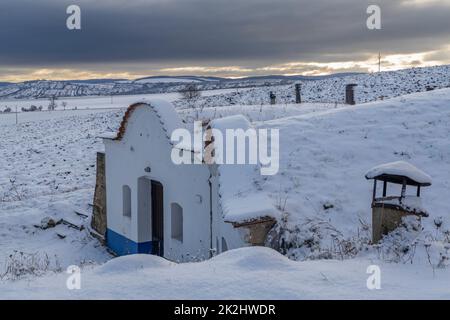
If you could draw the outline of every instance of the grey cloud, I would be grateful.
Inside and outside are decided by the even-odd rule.
[[[401,1],[383,0],[377,1],[382,9],[383,27],[382,31],[369,31],[366,27],[366,8],[372,2],[357,0],[279,0],[128,0],[77,1],[57,0],[1,0],[0,5],[0,66],[75,66],[83,64],[145,63],[168,66],[173,63],[214,63],[218,64],[235,63],[256,67],[290,60],[323,62],[330,61],[343,61],[365,57],[374,52],[395,53],[404,53],[435,50],[450,43],[450,6],[435,2],[420,6],[406,5]],[[82,31],[70,31],[65,28],[66,9],[69,4],[78,4],[82,10]]]

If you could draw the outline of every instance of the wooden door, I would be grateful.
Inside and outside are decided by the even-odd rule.
[[[164,255],[164,205],[163,186],[160,182],[152,181],[151,184],[152,211],[152,232],[153,250],[152,254],[157,255],[163,257]]]

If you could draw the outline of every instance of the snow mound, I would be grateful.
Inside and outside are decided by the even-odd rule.
[[[372,179],[384,175],[389,175],[404,176],[417,183],[425,185],[432,185],[432,180],[430,176],[421,170],[417,168],[411,164],[405,161],[397,161],[377,166],[373,168],[366,173],[366,179]]]
[[[270,218],[279,218],[279,213],[275,208],[267,194],[262,191],[259,193],[253,193],[240,197],[235,193],[234,193],[237,197],[230,193],[224,193],[230,195],[226,199],[222,199],[222,207],[224,211],[224,218],[227,222],[238,223],[250,221],[261,218],[271,217]]]
[[[225,130],[230,129],[240,129],[247,130],[251,128],[251,125],[249,121],[243,115],[237,114],[239,115],[235,115],[222,118],[214,120],[211,123],[211,127],[221,131],[225,134]]]
[[[94,271],[99,274],[122,273],[140,271],[138,270],[151,269],[166,268],[171,266],[174,264],[160,257],[152,255],[136,254],[138,255],[132,255],[115,258],[109,261]]]
[[[225,252],[211,259],[209,263],[216,265],[226,264],[227,265],[237,267],[241,269],[250,271],[265,270],[281,270],[298,266],[298,264],[272,249],[265,247],[246,247]]]

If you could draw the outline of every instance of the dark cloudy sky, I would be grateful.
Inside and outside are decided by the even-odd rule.
[[[41,78],[52,79],[65,79],[111,77],[131,78],[149,75],[184,75],[188,74],[235,77],[264,74],[321,74],[346,71],[372,71],[376,69],[378,51],[382,52],[384,70],[450,63],[450,0],[217,0],[37,0],[0,0],[0,81],[17,81]],[[66,28],[66,9],[71,3],[81,7],[82,30],[71,31]],[[373,31],[366,28],[367,8],[371,4],[380,5],[382,12],[382,29]]]

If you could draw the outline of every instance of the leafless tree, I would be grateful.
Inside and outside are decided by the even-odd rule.
[[[197,102],[200,98],[202,94],[202,92],[197,84],[193,83],[190,83],[185,86],[180,92],[181,98],[187,102],[188,106],[196,112],[196,119],[200,118],[199,117],[199,111],[197,108]]]
[[[189,101],[194,101],[194,102],[200,98],[202,93],[197,84],[193,83],[186,85],[180,92],[182,99]]]
[[[53,96],[51,97],[50,98],[50,102],[48,108],[49,111],[54,111],[57,107],[56,98],[57,97]]]

